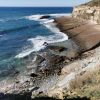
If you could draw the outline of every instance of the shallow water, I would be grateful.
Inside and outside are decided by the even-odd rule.
[[[0,78],[8,76],[12,73],[12,71],[24,69],[26,65],[27,66],[28,66],[33,58],[32,59],[28,57],[28,59],[24,59],[24,57],[29,56],[32,52],[36,52],[46,47],[42,44],[46,43],[44,42],[51,43],[63,41],[68,39],[68,37],[64,34],[59,31],[52,22],[54,17],[59,16],[67,15],[67,14],[71,13],[73,8],[60,8],[56,7],[54,8],[0,8]],[[52,16],[48,19],[39,19],[39,18],[44,15],[49,15]]]

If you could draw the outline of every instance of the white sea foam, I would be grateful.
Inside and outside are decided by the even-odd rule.
[[[22,52],[17,55],[16,54],[16,58],[23,58],[28,55],[32,53],[33,52],[38,51],[45,48],[46,46],[44,44],[45,42],[49,43],[53,43],[63,41],[64,40],[63,37],[59,36],[61,35],[53,34],[55,35],[50,35],[46,37],[40,36],[36,36],[38,37],[28,39],[28,41],[32,43],[33,45],[34,46],[30,49],[23,50]],[[66,39],[65,38],[65,40],[66,40]]]
[[[3,35],[0,35],[1,38]]]
[[[32,15],[28,17],[25,17],[29,19],[29,20],[33,20],[41,22],[39,23],[43,25],[47,28],[51,30],[49,31],[51,31],[56,34],[52,35],[46,36],[45,37],[41,36],[36,36],[38,37],[28,39],[27,41],[32,43],[32,45],[33,45],[31,49],[27,49],[22,51],[22,52],[17,55],[16,54],[16,58],[23,58],[28,55],[32,53],[33,52],[38,51],[45,48],[44,42],[45,44],[45,42],[48,43],[62,42],[63,41],[68,40],[68,36],[65,34],[61,32],[60,31],[55,25],[56,24],[52,22],[54,22],[54,19],[40,19],[42,15]],[[69,14],[50,14],[50,16],[58,16],[56,17],[61,16],[69,16]]]
[[[4,20],[2,19],[0,19],[0,22],[4,22]]]
[[[45,20],[40,20],[45,24],[46,24],[54,22],[54,19],[48,20],[50,19],[43,19]]]
[[[36,15],[31,15],[24,18],[31,20],[35,20],[37,21],[44,15],[38,15],[40,14]]]
[[[46,19],[39,19],[43,16],[44,16],[48,15],[52,17],[56,17],[67,16],[71,16],[71,13],[66,13],[68,14],[64,13],[60,13],[62,14],[43,14],[45,15],[40,14],[27,16],[25,18],[30,20],[34,20],[39,21],[44,20]]]
[[[18,18],[10,18],[0,19],[0,22],[4,22],[11,21],[16,20],[14,21],[26,18],[24,17],[20,17]]]
[[[9,20],[6,19],[0,19],[0,22],[5,22]]]

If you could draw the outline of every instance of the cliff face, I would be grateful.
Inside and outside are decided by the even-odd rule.
[[[73,13],[73,17],[82,19],[87,20],[89,20],[97,23],[100,24],[100,0],[93,0],[91,1],[86,4],[81,5],[74,8]]]

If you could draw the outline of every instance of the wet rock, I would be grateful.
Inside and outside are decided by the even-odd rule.
[[[20,73],[17,69],[14,73],[14,76],[19,74]]]
[[[38,65],[46,59],[40,55],[37,55],[35,58],[35,59],[34,63]]]
[[[47,46],[50,45],[46,42],[45,41],[43,45]]]
[[[38,54],[38,55],[35,56],[33,60],[29,65],[28,67],[27,65],[27,69],[26,73],[28,76],[36,76],[35,73],[36,75],[37,68],[45,59],[45,58]],[[35,75],[33,75],[33,74],[34,74]]]
[[[0,77],[13,76],[15,76],[19,74],[20,72],[17,70],[13,68],[10,69],[5,71],[3,71],[0,73]]]
[[[46,56],[46,62],[47,66],[49,66],[56,65],[56,64],[61,62],[64,61],[64,57],[61,57],[57,55],[52,54],[51,56]]]
[[[41,19],[46,19],[51,17],[49,15],[45,15],[40,18]]]
[[[47,65],[47,61],[46,60],[44,61],[40,64],[39,63],[38,67],[39,72],[41,69],[41,71],[46,69]]]
[[[47,47],[49,48],[49,49],[54,51],[61,52],[65,50],[67,50],[67,48],[58,46],[54,46],[52,45]]]
[[[37,77],[38,75],[34,73],[31,73],[30,76],[33,77]]]
[[[52,53],[59,56],[63,56],[69,58],[67,59],[76,58],[78,56],[80,51],[78,46],[77,46],[75,42],[69,39],[70,40],[67,40],[62,42],[51,44],[47,47]]]

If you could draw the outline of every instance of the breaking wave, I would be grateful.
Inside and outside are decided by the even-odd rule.
[[[28,18],[26,19],[33,20],[41,22],[39,23],[45,26],[47,28],[54,33],[54,35],[44,36],[46,37],[42,36],[37,36],[34,38],[30,38],[26,41],[31,42],[32,46],[32,48],[24,50],[21,50],[23,51],[14,57],[19,58],[25,58],[23,57],[27,56],[33,52],[40,51],[40,50],[45,48],[47,46],[43,45],[46,43],[50,44],[51,43],[61,42],[67,40],[68,40],[68,36],[65,34],[61,32],[60,31],[56,26],[54,22],[53,24],[54,20],[53,18],[49,19],[39,19],[43,16],[45,15],[32,15],[25,18]],[[59,17],[64,16],[68,16],[72,14],[50,14],[51,17],[57,17],[55,16]]]

